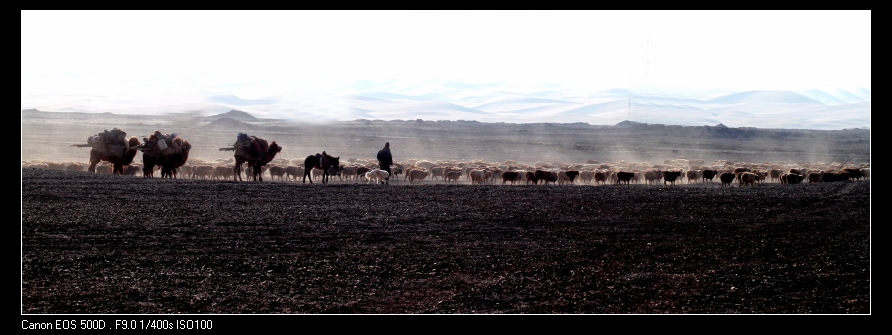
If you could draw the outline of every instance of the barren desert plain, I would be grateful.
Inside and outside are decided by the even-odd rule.
[[[239,112],[209,117],[22,112],[21,309],[22,315],[81,314],[198,315],[243,314],[871,314],[871,184],[868,178],[835,182],[786,184],[771,180],[747,186],[683,179],[674,185],[655,183],[502,184],[500,180],[479,185],[465,179],[453,184],[431,179],[415,184],[395,175],[388,186],[337,178],[327,184],[275,179],[267,174],[262,182],[120,175],[45,168],[37,164],[49,162],[87,162],[90,150],[70,146],[115,126],[140,139],[156,130],[177,134],[193,144],[190,161],[226,164],[233,154],[218,149],[231,145],[242,131],[281,144],[280,163],[298,161],[323,150],[350,164],[370,161],[386,141],[391,143],[395,162],[404,165],[423,160],[463,165],[485,163],[547,167],[617,167],[629,162],[664,165],[701,160],[709,167],[719,162],[749,166],[870,167],[870,129],[826,131],[681,126],[628,123],[612,126],[552,123],[530,124],[492,124],[469,121],[361,120],[323,125],[297,125],[251,118]]]

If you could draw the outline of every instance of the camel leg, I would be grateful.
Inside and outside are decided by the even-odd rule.
[[[262,173],[263,175],[262,165],[259,161],[254,167],[253,172],[255,181],[258,181],[262,182]]]
[[[100,158],[98,153],[93,150],[91,150],[90,157],[90,165],[88,169],[89,172],[94,173],[96,172],[96,165],[100,162]]]

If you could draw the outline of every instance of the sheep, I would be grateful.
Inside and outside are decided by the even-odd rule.
[[[328,168],[328,172],[329,178],[334,177],[336,177],[335,176],[339,178],[339,180],[343,181],[343,177],[341,173],[341,168],[342,167],[333,165]]]
[[[595,184],[606,184],[606,182],[608,178],[608,171],[606,170],[598,170],[593,173]]]
[[[192,179],[210,179],[213,177],[214,167],[210,165],[197,165],[193,167],[192,174]]]
[[[579,175],[579,171],[574,170],[571,170],[567,171],[560,171],[558,172],[558,176],[559,184],[570,183],[568,184],[573,184],[574,179]]]
[[[493,167],[495,168],[487,169],[487,179],[488,179],[490,183],[494,184],[497,180],[502,178],[502,175],[505,171],[498,167]]]
[[[617,179],[615,183],[620,184],[624,184],[628,185],[630,180],[635,177],[634,176],[634,172],[628,172],[620,171],[615,175],[617,175]]]
[[[285,167],[276,165],[277,166],[273,166],[269,167],[269,171],[271,176],[271,180],[275,180],[277,176],[280,180],[284,180],[286,172],[285,171]]]
[[[410,170],[406,172],[406,175],[410,182],[410,183],[414,184],[416,180],[420,182],[418,183],[423,183],[424,178],[425,178],[429,175],[429,171],[425,169],[421,168],[416,168]]]
[[[192,176],[192,166],[187,164],[187,165],[180,166],[177,170],[177,174],[182,178],[184,179],[193,177]],[[125,173],[127,172],[125,168]]]
[[[558,179],[558,173],[553,171],[546,171],[547,173],[543,179],[544,181],[544,185],[546,185],[550,182],[554,185]]]
[[[859,180],[863,178],[863,174],[860,168],[848,167],[841,170],[844,171],[848,173],[850,179]]]
[[[96,173],[112,173],[112,166],[105,164],[101,164],[103,165],[98,165],[96,168]],[[52,169],[52,168],[53,167],[49,168]]]
[[[506,184],[505,183],[510,181],[512,185],[515,184],[517,178],[519,174],[517,171],[504,171],[501,176],[502,180],[502,184]]]
[[[314,168],[311,172],[311,178],[314,178],[312,179],[317,180],[322,177],[325,171],[323,169]]]
[[[755,170],[752,172],[756,174],[758,178],[757,182],[762,183],[764,183],[764,180],[769,176],[769,172],[765,170]]]
[[[580,171],[579,176],[580,179],[582,183],[587,184],[591,184],[591,183],[594,179],[594,172],[589,170],[583,170],[585,171]]]
[[[727,185],[728,189],[732,187],[731,183],[735,180],[736,176],[734,173],[729,172],[725,172],[720,175],[719,178],[722,184],[723,189]]]
[[[851,180],[852,176],[851,172],[844,170],[837,170],[839,171],[827,172],[823,174],[822,182],[833,182],[846,181]]]
[[[473,166],[466,166],[462,168],[462,174],[465,176],[467,180],[471,180],[470,173],[470,171],[475,169],[475,167]]]
[[[800,175],[794,174],[786,174],[786,175],[785,179],[783,174],[782,176],[782,180],[783,180],[785,184],[797,184],[801,183],[804,179],[804,177]]]
[[[403,168],[402,166],[398,164],[394,164],[391,169],[393,173],[393,176],[397,179],[400,174],[402,174]]]
[[[472,184],[483,184],[485,183],[486,175],[486,171],[478,169],[474,169],[469,172],[470,179],[471,177]]]
[[[341,170],[341,172],[342,176],[348,180],[355,180],[358,178],[357,173],[357,166],[343,166]]]
[[[304,166],[299,166],[289,165],[285,167],[286,179],[287,180],[292,178],[295,182],[300,176],[301,178],[304,174]]]
[[[212,179],[216,180],[219,179],[224,180],[228,180],[232,178],[234,174],[234,170],[227,166],[217,166],[213,168]]]
[[[528,184],[532,183],[533,184],[537,184],[538,182],[538,178],[535,172],[533,171],[526,171],[525,173],[525,177],[524,177],[527,183]]]
[[[682,171],[673,170],[669,170],[671,171],[664,171],[663,174],[664,184],[665,186],[668,182],[670,186],[674,186],[677,179],[679,177],[682,175]]]
[[[767,172],[769,173],[770,181],[779,181],[779,178],[780,176],[783,172],[779,169],[771,169]]]
[[[457,184],[460,178],[461,178],[462,172],[461,170],[449,170],[445,172],[445,178],[444,176],[446,183],[448,183],[452,182],[456,184]]]
[[[436,180],[437,178],[438,177],[444,180],[445,180],[445,172],[446,168],[441,166],[435,166],[430,168],[430,173],[432,180]]]
[[[655,169],[650,169],[652,170],[645,171],[645,172],[644,176],[647,184],[656,184],[659,180],[663,178],[663,171]]]
[[[701,171],[702,178],[704,183],[708,183],[707,182],[711,183],[713,179],[717,174],[718,176],[718,171],[714,169],[706,169]]]
[[[688,170],[686,173],[686,177],[688,180],[688,184],[697,183],[699,182],[702,177],[702,170]]]
[[[737,175],[739,182],[739,186],[742,187],[748,185],[752,186],[759,180],[759,176],[755,173],[751,172],[743,172]]]
[[[360,179],[365,178],[365,173],[366,173],[372,170],[371,169],[365,166],[358,166],[355,171],[356,175],[356,179]]]

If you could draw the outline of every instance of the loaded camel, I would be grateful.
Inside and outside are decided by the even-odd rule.
[[[135,135],[126,140],[126,133],[114,127],[111,131],[106,130],[102,133],[88,137],[87,144],[74,144],[73,147],[90,147],[90,164],[88,168],[88,172],[96,172],[96,167],[99,162],[104,161],[108,162],[113,166],[112,171],[113,174],[124,174],[124,166],[130,165],[135,157],[140,144],[138,139]]]
[[[144,142],[139,148],[143,153],[143,177],[153,177],[155,166],[161,167],[161,178],[176,178],[176,170],[187,162],[191,148],[191,144],[175,134],[163,134],[159,131],[155,131],[155,133],[148,138],[144,138]]]
[[[234,151],[235,164],[233,170],[235,177],[242,182],[241,171],[242,164],[247,162],[252,172],[252,179],[255,181],[262,181],[262,167],[274,159],[275,157],[282,149],[275,141],[268,144],[266,140],[253,136],[249,136],[244,133],[239,133],[236,143],[231,147],[219,148],[220,151]]]

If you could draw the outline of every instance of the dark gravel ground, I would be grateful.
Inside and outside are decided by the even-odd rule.
[[[22,169],[21,306],[22,314],[384,314],[871,314],[871,224],[870,181],[791,185],[769,184],[723,190],[719,184],[694,186],[558,186],[305,184],[289,182],[247,182],[152,179],[92,174],[86,172]]]

